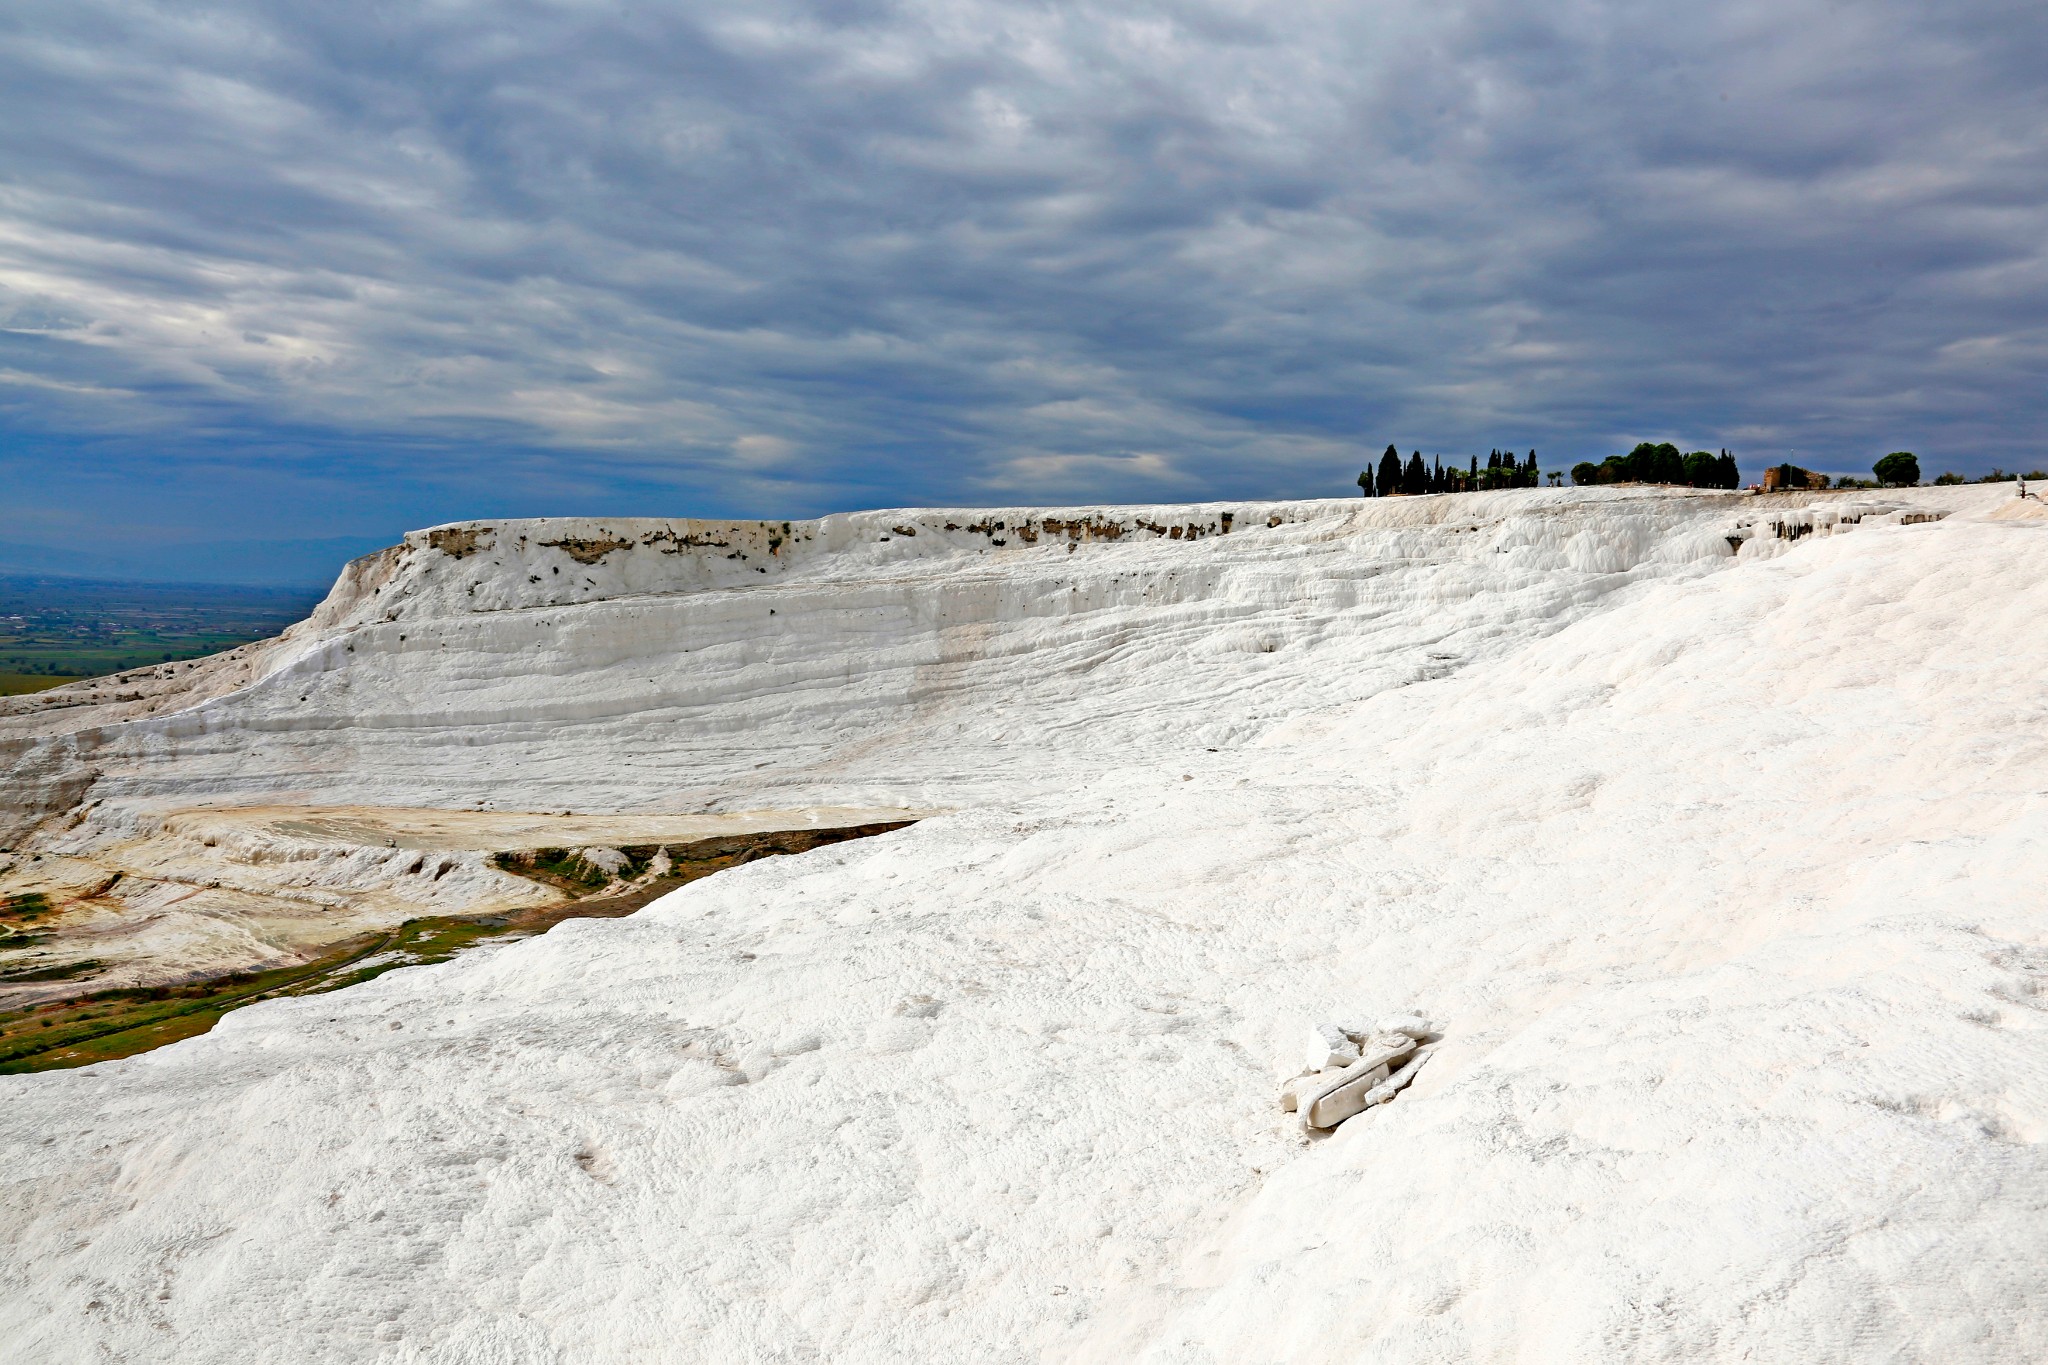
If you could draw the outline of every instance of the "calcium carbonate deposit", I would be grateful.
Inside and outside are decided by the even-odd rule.
[[[584,922],[337,993],[247,1007],[202,1038],[88,1069],[0,1079],[0,1339],[8,1362],[1152,1361],[1157,1362],[2038,1362],[2048,1357],[2048,521],[2013,511],[2010,485],[1793,499],[1607,488],[1286,505],[867,513],[807,522],[553,521],[445,526],[351,567],[316,616],[280,639],[200,664],[8,702],[0,720],[6,837],[20,858],[181,836],[198,808],[328,806],[692,814],[825,807],[926,812],[910,829],[723,871],[624,919]],[[1375,1046],[1413,1082],[1324,1130],[1281,1108],[1282,1085]]]

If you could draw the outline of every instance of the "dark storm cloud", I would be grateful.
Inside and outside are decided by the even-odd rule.
[[[421,505],[678,489],[697,505],[784,511],[877,502],[1339,491],[1363,447],[1475,450],[1509,442],[1576,459],[1650,436],[1851,470],[1902,444],[1958,469],[2039,459],[2048,241],[2048,23],[2034,6],[1990,4],[1172,4],[472,2],[144,4],[70,0],[12,6],[0,25],[0,418],[47,463],[64,440],[80,459],[237,462],[280,479],[393,478],[440,490]]]

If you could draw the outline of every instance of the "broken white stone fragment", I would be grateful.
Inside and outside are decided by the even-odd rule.
[[[1423,1048],[1418,1050],[1401,1066],[1383,1081],[1372,1088],[1364,1097],[1364,1106],[1368,1107],[1389,1102],[1396,1094],[1413,1080],[1415,1074],[1432,1053],[1434,1048]]]
[[[1430,1033],[1433,1027],[1428,1019],[1414,1014],[1397,1014],[1382,1018],[1373,1025],[1372,1031],[1377,1034],[1396,1033],[1418,1040]]]
[[[1305,1071],[1318,1072],[1331,1067],[1347,1066],[1359,1058],[1359,1048],[1339,1025],[1326,1023],[1313,1026],[1308,1033],[1305,1060]]]
[[[1324,1085],[1317,1090],[1321,1098],[1314,1102],[1322,1104],[1326,1111],[1331,1111],[1331,1095],[1375,1087],[1386,1080],[1386,1062],[1382,1062],[1361,1076],[1349,1066],[1334,1066],[1319,1076],[1305,1076],[1305,1081],[1320,1081]],[[1282,1109],[1307,1112],[1307,1105],[1303,1105],[1303,1098],[1311,1087],[1304,1085],[1295,1090],[1292,1106],[1282,1100]],[[1343,1072],[1352,1072],[1349,1078],[1343,1078]]]
[[[1284,1112],[1296,1112],[1302,1094],[1338,1083],[1339,1076],[1343,1076],[1349,1067],[1338,1065],[1294,1077],[1283,1085],[1281,1095],[1281,1106]]]
[[[1389,1079],[1388,1064],[1406,1056],[1415,1049],[1415,1042],[1404,1035],[1376,1036],[1357,1061],[1332,1075],[1320,1075],[1295,1088],[1296,1105],[1306,1128],[1329,1129],[1365,1109],[1367,1093]]]

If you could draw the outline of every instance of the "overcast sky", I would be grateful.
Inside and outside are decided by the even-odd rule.
[[[1778,459],[1857,473],[1889,449],[1915,449],[1928,473],[2048,464],[2048,8],[2038,2],[1549,1],[1023,4],[976,0],[231,0],[13,0],[0,26],[0,565],[199,576],[325,578],[346,554],[455,517],[553,513],[794,516],[857,506],[1338,495],[1385,444],[1461,457],[1511,445],[1560,468],[1650,439],[1737,452],[1749,477]]]

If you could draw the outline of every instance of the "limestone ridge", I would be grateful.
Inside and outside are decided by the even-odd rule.
[[[1230,658],[1312,643],[1397,618],[1428,635],[1427,619],[1505,573],[1557,597],[1559,620],[1632,575],[1703,571],[1792,549],[1795,540],[1743,524],[1744,495],[1616,488],[1349,501],[862,512],[787,522],[577,517],[449,523],[349,563],[310,618],[274,638],[201,660],[162,665],[0,701],[0,849],[85,821],[129,827],[177,804],[322,801],[638,808],[653,799],[729,802],[765,784],[825,784],[858,804],[945,804],[939,788],[963,780],[882,755],[898,740],[916,747],[952,696],[987,684],[1038,691],[1043,741],[1080,724],[1130,743],[1173,734],[1136,692],[1101,691],[1099,667],[1236,669]],[[1287,671],[1295,702],[1312,706],[1331,682],[1304,662]],[[1956,490],[1920,490],[1905,501],[1963,505]],[[1245,726],[1220,722],[1212,738],[1236,743]]]
[[[308,619],[282,635],[209,658],[166,664],[0,701],[0,848],[23,840],[42,823],[75,809],[101,774],[90,759],[116,728],[163,721],[174,734],[209,726],[208,705],[278,678],[334,667],[365,628],[413,620],[559,607],[625,597],[730,591],[770,583],[836,555],[866,562],[925,559],[1023,546],[1159,539],[1192,541],[1229,532],[1234,514],[1222,506],[1035,511],[875,512],[778,522],[635,518],[551,518],[459,523],[409,533],[401,543],[350,561]],[[1300,506],[1261,506],[1260,513],[1277,526],[1300,518]]]
[[[402,544],[355,561],[311,621],[333,627],[428,614],[440,616],[567,605],[644,593],[706,592],[750,587],[831,561],[875,567],[1016,548],[1166,540],[1191,542],[1244,528],[1236,505],[1153,508],[863,512],[798,522],[561,518],[459,523],[409,533]],[[1268,529],[1313,517],[1325,507],[1293,504],[1253,507]]]

